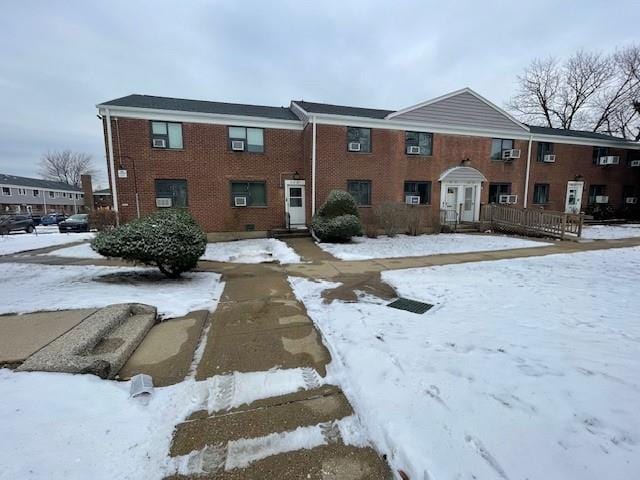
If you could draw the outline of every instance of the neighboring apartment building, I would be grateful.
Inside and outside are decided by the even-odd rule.
[[[47,213],[60,213],[71,214],[83,211],[84,207],[84,196],[81,189],[65,183],[5,174],[0,174],[0,213],[31,213],[41,215]]]
[[[526,126],[470,89],[463,89],[399,111],[340,106],[293,100],[289,107],[270,107],[132,95],[97,105],[102,116],[111,186],[115,206],[123,222],[166,206],[187,207],[206,231],[267,230],[305,225],[332,189],[346,189],[358,200],[365,223],[373,216],[372,207],[388,201],[414,203],[428,225],[436,225],[443,209],[460,215],[461,221],[477,221],[482,203],[511,203],[520,207],[579,212],[592,202],[620,207],[635,204],[640,194],[640,143],[595,133]]]

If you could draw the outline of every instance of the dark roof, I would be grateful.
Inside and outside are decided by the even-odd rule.
[[[93,192],[93,195],[111,195],[111,191],[110,188],[104,188],[106,189],[97,190]]]
[[[9,175],[0,173],[0,184],[14,185],[44,189],[74,191],[81,192],[81,189],[66,183],[54,181]]]
[[[346,106],[309,102],[300,100],[302,101],[293,101],[308,113],[328,114],[361,117],[379,119],[383,119],[389,114],[394,112],[394,110],[387,110],[366,108]]]
[[[231,115],[246,116],[268,118],[283,120],[299,120],[293,112],[287,107],[278,107],[216,102],[153,96],[145,95],[134,94],[102,103],[99,105],[131,107],[153,109]]]
[[[529,125],[531,133],[536,134],[559,136],[564,136],[591,139],[606,140],[610,141],[625,142],[636,144],[636,142],[623,138],[601,133],[579,130],[575,130],[556,128]]]

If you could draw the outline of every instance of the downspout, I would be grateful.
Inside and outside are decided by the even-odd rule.
[[[523,207],[526,209],[528,205],[528,193],[529,189],[530,169],[531,162],[532,140],[533,136],[531,135],[529,139],[528,146],[527,162],[526,169],[525,181],[524,190],[524,196]]]
[[[315,114],[312,118],[312,216],[315,215],[316,209],[316,142],[317,134],[316,123],[316,119]]]
[[[119,225],[119,219],[118,202],[116,182],[116,177],[114,159],[113,150],[112,133],[110,112],[107,107],[106,112],[107,133],[108,139],[107,143],[108,145],[108,157],[110,169],[111,177],[112,194],[113,208],[116,215],[116,224]]]

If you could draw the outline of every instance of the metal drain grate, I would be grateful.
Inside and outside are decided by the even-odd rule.
[[[386,306],[406,311],[418,314],[424,314],[433,307],[433,305],[405,298],[399,298]]]

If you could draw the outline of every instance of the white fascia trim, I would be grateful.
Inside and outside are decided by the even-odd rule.
[[[104,115],[108,109],[112,117],[131,118],[135,118],[148,120],[171,121],[190,123],[219,124],[219,125],[242,126],[262,128],[282,129],[299,130],[303,130],[303,122],[294,120],[281,120],[247,116],[216,114],[155,109],[104,105],[97,105],[98,110],[100,115]]]
[[[81,194],[84,192],[81,190],[74,191],[70,190],[63,190],[48,188],[37,187],[25,186],[20,186],[11,184],[7,184],[1,183],[0,187],[6,187],[20,189],[37,190],[40,192],[47,192],[54,191],[52,192],[66,193]],[[38,198],[37,196],[32,198]]]
[[[304,122],[305,126],[309,121],[309,113],[307,112],[299,105],[294,101],[290,101],[290,109],[294,111],[294,112],[300,119],[300,120]]]
[[[542,142],[568,144],[591,146],[607,146],[625,149],[640,150],[640,143],[630,142],[622,142],[614,140],[579,138],[581,137],[562,136],[538,134],[532,134],[533,141]]]
[[[316,115],[317,124],[337,125],[370,128],[374,128],[394,130],[403,130],[434,133],[450,134],[496,138],[517,139],[528,140],[530,136],[529,132],[504,131],[461,127],[459,126],[437,125],[420,122],[397,121],[391,120],[323,114]]]
[[[470,88],[466,87],[421,103],[405,108],[387,115],[386,119],[390,119],[416,109],[424,107],[455,96],[464,93],[469,93],[502,115],[506,117],[515,124],[527,132],[529,132],[529,128],[507,112],[496,105]]]

